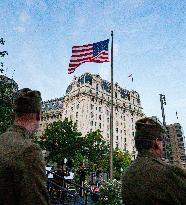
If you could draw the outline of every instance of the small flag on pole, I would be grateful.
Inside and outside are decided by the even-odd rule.
[[[109,58],[108,49],[109,39],[95,43],[81,46],[73,46],[72,49],[72,55],[70,61],[68,70],[68,74],[70,74],[74,73],[76,68],[82,64],[86,62],[94,62],[98,63],[109,62]]]
[[[176,110],[176,116],[178,120],[178,114]]]
[[[133,83],[133,75],[131,74],[127,77],[131,78],[131,79]]]

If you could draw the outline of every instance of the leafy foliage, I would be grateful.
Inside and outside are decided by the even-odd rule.
[[[107,171],[109,170],[109,146],[107,142],[106,142],[101,134],[101,132],[102,131],[98,130],[97,131],[87,134],[84,139],[84,152],[83,154],[89,162],[89,165],[90,171],[94,171],[98,169],[100,169],[106,172]]]
[[[7,129],[7,128],[11,126],[13,122],[12,119],[11,114],[13,110],[12,106],[11,105],[11,104],[5,103],[7,102],[1,99],[0,100],[0,134],[4,133]]]
[[[11,114],[13,111],[13,104],[14,94],[12,84],[8,82],[8,79],[10,80],[10,79],[5,77],[6,76],[1,75],[2,78],[0,80],[0,134],[1,134],[6,131],[7,128],[10,127],[13,122],[11,115]],[[8,55],[8,51],[0,51],[0,74],[3,74],[4,72],[4,64],[2,61],[2,59],[6,56],[4,55]],[[0,38],[0,44],[4,45],[5,41],[4,42],[3,38]]]
[[[127,152],[125,152],[119,149],[115,149],[113,155],[113,168],[114,166],[113,176],[115,179],[120,180],[121,175],[124,169],[125,171],[127,167],[131,164],[132,160],[132,159],[131,155]]]
[[[77,129],[73,122],[68,120],[66,117],[64,121],[59,121],[61,120],[52,123],[48,125],[44,133],[44,140],[40,142],[41,147],[49,152],[47,159],[52,161],[55,162],[60,163],[62,162],[64,158],[76,160],[80,157],[81,159],[81,155],[82,141],[81,133],[77,131]]]
[[[96,203],[95,205],[122,205],[121,198],[121,184],[119,180],[118,182],[115,178],[114,180],[110,180],[101,186],[100,191],[100,195],[99,199]]]

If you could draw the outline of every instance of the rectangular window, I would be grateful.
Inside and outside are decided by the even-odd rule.
[[[99,112],[101,112],[101,107],[99,107]]]
[[[79,104],[77,104],[76,108],[79,109]]]
[[[91,105],[91,109],[93,109],[94,105],[92,103]]]
[[[76,119],[78,116],[78,112],[76,112]]]
[[[99,123],[99,127],[101,130],[101,123]]]
[[[93,126],[93,121],[91,121],[91,126]]]

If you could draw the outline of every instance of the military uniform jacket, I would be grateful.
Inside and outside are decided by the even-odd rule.
[[[122,176],[122,198],[125,205],[186,205],[186,175],[184,171],[180,168],[175,166],[169,165],[165,163],[160,159],[147,152],[143,152],[145,153],[139,154],[137,158]]]
[[[46,180],[44,162],[41,150],[38,145],[32,142],[30,138],[30,134],[24,128],[17,126],[13,126],[0,136],[0,205],[49,205],[49,200],[48,195],[46,187]]]

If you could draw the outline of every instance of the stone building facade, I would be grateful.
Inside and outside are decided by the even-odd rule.
[[[167,126],[168,134],[168,136],[170,140],[171,150],[170,161],[174,163],[178,164],[184,167],[185,167],[186,161],[185,144],[185,138],[182,127],[181,126],[179,123],[175,123]]]
[[[98,75],[93,75],[89,73],[85,73],[79,77],[74,77],[73,81],[67,88],[65,96],[61,98],[43,102],[43,113],[42,120],[40,126],[40,135],[48,124],[59,119],[63,120],[66,117],[72,120],[77,125],[77,129],[84,135],[95,130],[100,129],[105,140],[110,141],[110,121],[111,99],[111,86],[109,82],[104,80]],[[130,91],[126,89],[122,88],[116,83],[114,86],[114,117],[113,134],[114,148],[118,147],[119,148],[129,151],[135,158],[136,154],[136,150],[134,144],[135,126],[135,122],[139,119],[144,117],[140,100],[140,96],[136,91],[132,90]]]

